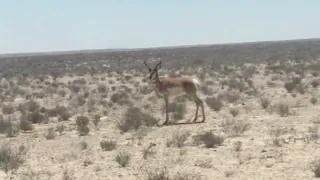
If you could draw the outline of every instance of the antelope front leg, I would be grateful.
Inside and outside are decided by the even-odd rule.
[[[165,96],[164,99],[165,103],[166,115],[166,119],[164,123],[163,124],[163,125],[167,125],[169,120],[168,109],[168,97]]]

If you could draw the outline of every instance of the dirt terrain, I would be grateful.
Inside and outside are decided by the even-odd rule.
[[[197,180],[228,179],[265,180],[270,179],[293,180],[308,180],[320,178],[320,91],[320,39],[315,39],[286,41],[162,48],[115,51],[93,51],[39,54],[22,54],[1,55],[0,63],[0,179],[49,180],[100,180]],[[143,64],[143,60],[148,60],[150,67],[162,60],[162,68],[159,72],[160,76],[175,77],[184,75],[196,78],[202,83],[197,93],[205,104],[206,121],[202,123],[191,123],[195,113],[195,104],[186,97],[173,97],[169,100],[170,124],[166,126],[161,126],[165,119],[164,100],[157,97],[148,83],[148,70]],[[198,121],[203,118],[200,109]]]

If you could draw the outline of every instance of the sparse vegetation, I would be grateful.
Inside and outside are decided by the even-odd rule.
[[[133,129],[136,130],[143,125],[146,125],[147,127],[155,125],[157,123],[157,119],[146,113],[143,113],[140,109],[140,108],[135,107],[131,107],[127,109],[126,113],[123,118],[119,121],[118,122],[117,126],[122,132],[126,132]]]
[[[312,150],[319,143],[320,121],[316,114],[319,107],[318,97],[320,61],[319,40],[306,40],[302,41],[268,42],[226,45],[203,46],[183,48],[146,49],[132,51],[80,53],[28,56],[14,56],[0,57],[0,168],[10,179],[49,179],[54,177],[67,180],[81,177],[89,179],[112,179],[115,174],[103,172],[103,168],[115,173],[121,179],[178,180],[190,180],[232,178],[238,178],[238,173],[244,179],[252,179],[252,174],[246,171],[253,167],[264,167],[272,169],[272,174],[265,173],[266,168],[257,168],[255,174],[260,174],[259,179],[277,178],[288,179],[294,176],[309,179],[319,176],[319,164]],[[198,94],[204,101],[207,120],[203,123],[191,123],[196,109],[188,96],[170,98],[169,105],[170,119],[177,121],[166,126],[157,125],[165,121],[164,100],[154,92],[142,60],[149,60],[151,66],[161,59],[164,67],[159,72],[159,76],[178,77],[185,75],[198,78],[200,82]],[[315,160],[307,173],[302,173],[299,164],[305,165],[307,159]],[[289,173],[283,169],[289,159],[292,165]],[[23,146],[19,147],[22,142],[31,146],[27,154]],[[66,163],[72,165],[60,170],[55,168]],[[84,169],[84,174],[76,169],[79,165]],[[42,169],[52,169],[45,174]],[[35,162],[42,162],[50,160],[43,165]],[[126,167],[123,171],[119,171],[119,167]],[[240,165],[239,171],[234,169]],[[300,148],[295,148],[298,142]],[[201,118],[201,107],[199,113]]]
[[[117,141],[110,140],[106,140],[108,141],[102,140],[104,141],[100,141],[100,145],[101,149],[105,150],[106,151],[110,151],[116,148],[117,143],[115,142]]]
[[[131,158],[131,154],[125,151],[121,151],[117,153],[115,159],[116,162],[122,167],[126,167],[130,162]]]
[[[0,148],[0,169],[1,169],[6,172],[10,171],[11,170],[18,169],[24,161],[24,156],[27,150],[24,146],[19,146],[21,147],[17,148],[8,143],[3,143]]]
[[[204,143],[207,148],[213,148],[218,145],[218,146],[222,144],[224,142],[225,138],[223,135],[215,135],[212,131],[208,131],[203,133],[202,133],[195,136],[193,138],[196,144],[199,144]],[[201,141],[201,143],[200,143],[196,141]]]
[[[228,135],[232,137],[237,136],[238,136],[242,135],[245,131],[249,130],[250,126],[250,124],[246,122],[236,120],[232,119],[233,120],[226,120],[223,124],[222,122],[222,126],[224,130],[224,132]]]

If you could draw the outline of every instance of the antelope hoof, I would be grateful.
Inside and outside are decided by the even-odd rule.
[[[201,123],[205,122],[205,120],[204,118],[201,122]]]
[[[194,120],[193,118],[193,123],[196,123],[197,119],[196,117]]]
[[[167,125],[168,125],[168,121],[165,121],[162,125],[162,126]]]

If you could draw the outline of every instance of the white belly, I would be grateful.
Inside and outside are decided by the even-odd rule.
[[[169,95],[172,96],[180,96],[185,95],[185,92],[183,88],[181,87],[170,87],[172,88],[168,88]]]

